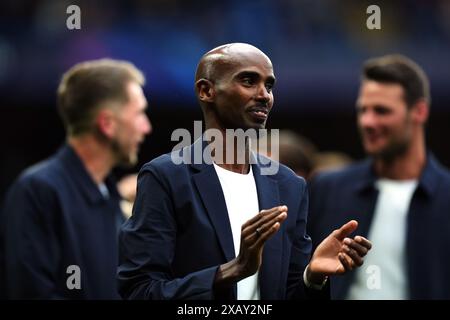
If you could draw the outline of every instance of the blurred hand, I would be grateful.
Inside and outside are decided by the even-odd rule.
[[[131,174],[122,178],[117,184],[118,191],[122,198],[128,201],[133,203],[134,202],[136,197],[137,179],[138,174]]]

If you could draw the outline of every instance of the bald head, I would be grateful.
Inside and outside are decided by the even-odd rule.
[[[230,44],[226,44],[215,48],[204,54],[199,63],[196,72],[195,79],[196,83],[200,79],[206,79],[215,82],[220,79],[220,77],[226,74],[227,72],[240,64],[252,61],[258,56],[263,58],[268,63],[271,65],[270,59],[259,49],[249,44],[243,43],[232,43]]]

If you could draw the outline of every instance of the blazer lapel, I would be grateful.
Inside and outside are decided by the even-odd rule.
[[[352,214],[347,220],[354,219],[358,221],[358,228],[356,233],[367,238],[373,218],[378,195],[378,191],[375,186],[376,177],[373,172],[371,161],[366,161],[362,167],[361,172],[357,173],[354,180],[357,181],[353,187],[347,200],[345,202],[352,205],[347,206],[353,211],[340,209],[343,215]],[[345,299],[351,284],[356,274],[355,272],[350,272],[334,280],[331,288],[333,297],[340,299]]]
[[[283,241],[283,237],[284,229],[282,225],[280,230],[266,242],[264,248],[262,265],[259,271],[260,297],[262,299],[275,299],[280,298],[277,294],[280,283],[282,259]],[[273,207],[281,205],[279,195],[279,190],[277,181],[265,175],[261,175],[260,165],[256,164],[252,165],[257,189],[259,205],[259,210],[269,209]]]
[[[199,194],[203,202],[215,230],[224,255],[227,261],[232,260],[235,256],[232,232],[225,201],[219,180],[213,166],[211,165],[197,174],[193,176],[196,185],[199,191]]]
[[[378,191],[375,185],[377,179],[372,168],[373,165],[371,161],[365,161],[361,175],[354,180],[359,182],[354,187],[354,191],[350,194],[354,195],[354,199],[349,199],[348,203],[352,203],[352,207],[354,208],[354,216],[352,218],[357,220],[359,224],[357,233],[365,237],[367,237],[373,217],[376,203],[378,196]]]
[[[198,189],[199,193],[215,231],[226,261],[232,260],[235,256],[232,232],[225,201],[223,193],[218,176],[212,164],[211,158],[205,159],[202,158],[201,163],[191,162],[193,167],[199,171],[199,172],[193,175],[194,183]],[[208,152],[203,152],[208,147],[207,143],[202,139],[199,139],[190,146],[191,157],[193,152],[200,150],[204,153],[203,156],[208,155]],[[192,156],[190,160],[194,160]]]

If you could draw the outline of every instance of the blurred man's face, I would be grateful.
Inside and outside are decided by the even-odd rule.
[[[118,164],[128,166],[132,166],[136,164],[138,160],[138,156],[139,146],[143,141],[146,135],[150,133],[152,129],[151,124],[145,112],[147,107],[147,101],[139,84],[131,82],[127,85],[127,89],[129,100],[126,104],[118,108],[116,115],[117,126],[115,135],[112,139],[112,147]]]
[[[411,113],[406,104],[404,97],[404,91],[401,85],[397,84],[387,84],[369,80],[362,81],[362,83],[356,105],[357,111],[357,120],[364,148],[367,153],[372,156],[390,159],[405,152],[411,143],[413,127],[411,117]]]
[[[274,100],[272,90],[275,80],[272,65],[268,58],[256,51],[248,50],[235,55],[236,63],[231,64],[228,69],[218,80],[215,85],[215,109],[217,118],[219,122],[224,129],[241,129],[246,130],[250,128],[256,129],[260,129],[264,128],[270,111],[273,105]]]

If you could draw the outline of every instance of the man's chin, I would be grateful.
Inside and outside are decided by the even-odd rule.
[[[373,156],[380,155],[384,153],[386,149],[386,146],[383,144],[370,142],[366,142],[362,144],[366,153],[367,154]]]
[[[365,145],[364,148],[365,154],[370,157],[377,158],[378,158],[382,157],[383,151],[378,148],[376,148],[370,147]]]
[[[366,148],[366,154],[374,158],[379,159],[385,161],[392,161],[397,157],[404,153],[405,149],[395,148],[390,147],[392,148],[376,148],[370,149]]]
[[[136,154],[129,154],[131,155],[123,156],[121,157],[118,162],[118,166],[125,168],[131,168],[135,166],[138,162],[138,158]]]
[[[265,129],[266,125],[266,122],[265,121],[260,123],[258,122],[254,122],[248,127],[255,130]]]

